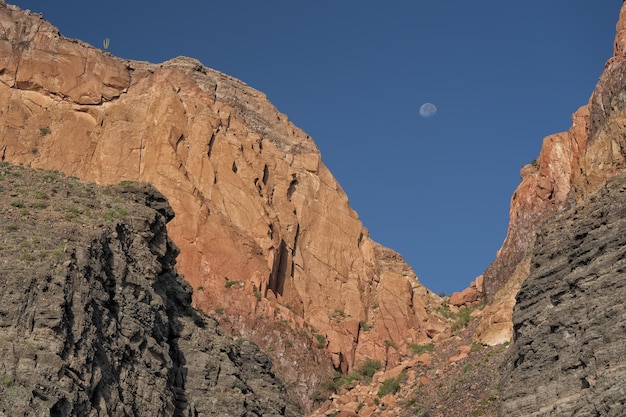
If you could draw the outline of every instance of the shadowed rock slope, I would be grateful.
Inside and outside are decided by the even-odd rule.
[[[513,317],[514,339],[502,378],[502,401],[501,416],[623,416],[626,406],[626,277],[626,176],[622,175],[611,180],[583,204],[554,216],[539,232],[534,248],[530,273],[518,294]]]
[[[191,308],[191,288],[173,268],[178,250],[167,236],[166,223],[174,214],[163,196],[150,186],[137,183],[102,187],[83,183],[56,172],[30,170],[2,162],[0,168],[0,279],[0,416],[44,415],[59,416],[301,416],[298,406],[290,401],[282,383],[273,375],[271,359],[246,339],[235,340],[220,333],[216,322]]]

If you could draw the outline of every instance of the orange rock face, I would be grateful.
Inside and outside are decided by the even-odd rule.
[[[477,305],[481,301],[482,297],[483,289],[483,277],[481,274],[475,281],[471,282],[469,287],[464,290],[460,292],[456,292],[451,295],[449,301],[450,304],[456,307],[460,307],[462,306],[469,307]]]
[[[538,160],[523,167],[520,174],[523,180],[511,198],[510,219],[507,236],[495,260],[484,273],[484,290],[487,303],[501,308],[487,308],[480,327],[478,339],[490,344],[504,341],[510,333],[512,308],[516,294],[529,269],[524,264],[530,255],[536,232],[543,223],[556,212],[581,201],[604,184],[606,180],[624,170],[626,166],[626,114],[623,93],[626,70],[626,5],[622,5],[618,24],[613,57],[608,61],[588,104],[574,113],[572,126],[569,131],[545,137]],[[488,330],[492,323],[499,323],[498,331]]]
[[[168,230],[181,251],[177,266],[195,289],[195,303],[209,313],[218,311],[233,319],[233,328],[246,329],[246,318],[272,317],[320,336],[316,339],[330,352],[334,366],[345,371],[366,357],[382,360],[388,366],[396,365],[412,343],[425,343],[446,331],[446,325],[430,314],[441,300],[422,286],[400,255],[373,242],[348,202],[346,195],[323,163],[313,140],[274,108],[261,92],[188,58],[177,58],[159,65],[118,59],[79,41],[65,39],[43,18],[0,3],[0,29],[5,34],[0,42],[0,160],[38,168],[55,169],[89,182],[110,183],[131,180],[152,182],[169,200],[176,214]]]

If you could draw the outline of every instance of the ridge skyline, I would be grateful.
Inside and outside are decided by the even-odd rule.
[[[181,11],[144,8],[151,14],[142,21],[154,27],[130,25],[139,19],[142,2],[136,2],[115,25],[107,25],[117,7],[115,1],[87,23],[81,17],[82,10],[74,0],[40,5],[35,1],[19,1],[17,6],[41,13],[67,37],[80,39],[102,48],[102,39],[111,38],[110,53],[129,59],[161,62],[183,54],[197,59],[205,65],[235,77],[267,95],[272,103],[314,139],[326,164],[343,188],[373,239],[399,252],[415,270],[421,282],[433,291],[449,293],[462,290],[491,263],[506,233],[509,200],[519,180],[519,168],[537,156],[544,136],[569,129],[570,115],[587,101],[602,69],[597,62],[605,62],[611,55],[618,5],[594,5],[589,1],[569,5],[567,19],[553,21],[564,1],[546,6],[546,15],[538,16],[535,28],[497,41],[490,37],[508,23],[497,19],[477,32],[486,44],[458,49],[456,62],[466,63],[468,74],[450,67],[448,54],[440,53],[455,40],[454,31],[446,35],[451,39],[418,43],[423,33],[408,26],[412,13],[400,13],[367,5],[350,11],[349,4],[335,6],[337,12],[323,21],[310,4],[300,26],[292,19],[302,10],[291,6],[282,11],[292,18],[285,29],[272,24],[253,26],[262,16],[271,23],[272,4],[259,16],[258,4],[243,10],[244,31],[231,39],[226,32],[230,20],[226,18],[201,39],[201,28],[189,23],[180,33],[155,29],[176,19]],[[520,12],[521,26],[530,23],[532,6],[496,6],[494,17]],[[433,119],[420,119],[418,112],[420,104],[431,100],[440,110]],[[496,63],[491,59],[498,43],[515,40]],[[435,22],[446,21],[435,4],[422,11]],[[463,5],[459,2],[458,14],[439,32],[425,32],[436,37],[455,23],[461,24]],[[536,59],[518,69],[523,78],[501,76],[529,57]],[[500,88],[511,84],[519,90],[508,93],[509,99],[524,93],[519,102],[499,102],[508,94]],[[264,56],[282,35],[286,44],[271,59]],[[215,43],[228,42],[219,52],[231,51],[224,56],[214,53],[205,39],[215,39]],[[400,23],[373,29],[366,24],[387,19],[400,19]],[[305,27],[330,32],[322,39],[308,38]],[[532,38],[537,49],[515,50],[527,38]],[[406,88],[409,69],[417,69],[418,81]],[[222,16],[235,16],[229,10],[237,5],[219,5]],[[478,104],[468,98],[483,86]],[[479,1],[473,12],[478,16],[487,4]],[[402,56],[412,41],[421,47]],[[200,11],[186,16],[194,19],[208,16]],[[585,22],[593,29],[583,30],[573,22]],[[379,64],[377,57],[399,66]],[[364,44],[350,45],[362,35]],[[195,33],[199,44],[189,44]],[[320,64],[305,72],[311,62]],[[465,87],[474,78],[475,87]],[[459,261],[450,262],[450,253]],[[227,36],[214,36],[222,30]]]

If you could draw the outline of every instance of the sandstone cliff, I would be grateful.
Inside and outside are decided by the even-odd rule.
[[[626,73],[626,6],[622,6],[618,25],[613,58],[609,59],[588,104],[574,113],[572,126],[569,131],[545,137],[538,159],[520,169],[522,181],[511,198],[510,219],[507,236],[495,260],[484,273],[484,288],[487,305],[484,321],[477,332],[477,336],[483,343],[494,344],[512,339],[511,316],[516,294],[529,272],[531,250],[537,231],[553,215],[569,206],[578,204],[604,184],[607,179],[622,172],[626,166],[626,149],[624,121],[626,114],[624,107],[624,77]]]
[[[138,180],[151,183],[166,196],[177,215],[167,227],[180,252],[177,266],[194,289],[194,303],[209,313],[223,313],[236,331],[251,332],[259,318],[273,318],[303,332],[330,353],[334,367],[346,371],[367,357],[381,360],[393,367],[408,351],[409,344],[428,342],[446,333],[447,325],[431,312],[442,301],[421,285],[399,255],[374,243],[350,206],[345,194],[323,163],[314,142],[269,103],[263,94],[226,75],[210,69],[190,58],[177,58],[159,65],[118,59],[85,43],[65,38],[42,17],[0,3],[0,160],[55,170],[101,184]],[[310,384],[315,372],[298,372],[299,385]],[[298,353],[288,360],[278,359],[277,366],[291,367]]]
[[[626,269],[626,174],[610,180],[583,204],[557,215],[546,223],[539,232],[534,248],[530,275],[524,282],[518,295],[513,317],[514,340],[502,378],[502,416],[623,416],[626,408],[626,306],[623,301],[626,297],[625,273]]]
[[[178,251],[166,234],[166,222],[174,216],[164,197],[149,186],[136,183],[102,187],[81,183],[57,172],[35,171],[1,162],[0,167],[0,192],[5,197],[0,202],[0,275],[3,279],[0,300],[0,416],[91,416],[302,416],[299,408],[287,395],[286,389],[274,376],[270,359],[253,344],[243,339],[235,340],[221,334],[216,322],[191,308],[191,288],[173,268]]]

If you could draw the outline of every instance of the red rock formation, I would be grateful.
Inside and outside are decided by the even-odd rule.
[[[483,286],[483,277],[481,274],[475,281],[471,282],[469,287],[462,291],[451,294],[449,301],[449,304],[456,307],[471,307],[476,305],[480,302],[482,298]]]
[[[0,3],[0,160],[56,170],[96,183],[115,183],[125,180],[150,181],[168,198],[177,216],[169,225],[169,233],[182,251],[177,265],[195,290],[195,303],[208,312],[223,311],[238,329],[248,330],[252,319],[270,316],[319,335],[318,340],[331,353],[334,366],[345,371],[366,356],[384,361],[390,366],[396,365],[410,343],[423,343],[439,336],[447,327],[430,313],[441,300],[423,287],[399,255],[374,243],[349,204],[345,194],[323,163],[314,142],[268,102],[267,97],[238,80],[208,68],[190,58],[177,58],[159,65],[119,59],[79,41],[65,39],[43,18]]]
[[[575,204],[603,185],[607,179],[621,172],[626,167],[626,136],[624,104],[626,100],[624,93],[624,77],[626,73],[626,5],[622,5],[618,24],[613,57],[608,61],[588,104],[574,113],[572,126],[568,132],[552,135],[545,138],[538,159],[521,170],[522,181],[511,198],[510,219],[507,236],[495,260],[484,273],[484,288],[486,300],[489,304],[477,333],[477,338],[486,343],[500,342],[511,338],[511,318],[515,295],[528,274],[528,259],[537,230],[553,214],[571,204]]]

